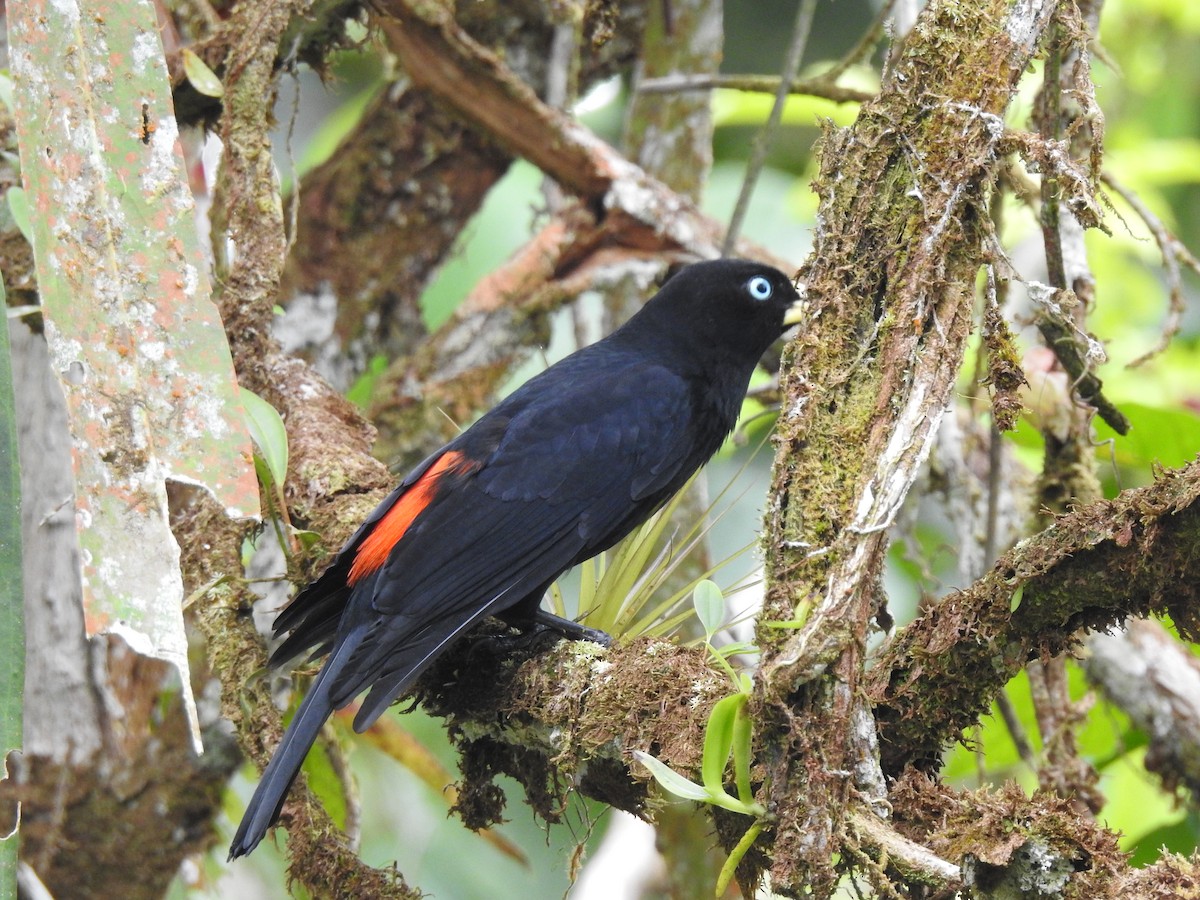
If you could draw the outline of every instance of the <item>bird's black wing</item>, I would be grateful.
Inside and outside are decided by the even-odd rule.
[[[332,705],[340,707],[366,688],[372,688],[355,721],[356,728],[366,728],[415,678],[448,642],[486,615],[499,613],[528,597],[575,562],[608,547],[651,514],[701,464],[691,441],[692,398],[686,381],[663,366],[633,360],[626,367],[573,371],[571,380],[557,378],[553,393],[536,391],[537,402],[502,405],[489,415],[504,423],[501,430],[485,419],[446,449],[470,459],[472,464],[447,480],[396,544],[368,584],[355,588],[340,629],[358,634],[357,649],[347,658],[330,687]],[[490,436],[485,447],[473,442],[476,429]]]
[[[312,657],[319,658],[330,651],[351,591],[347,578],[357,551],[364,541],[410,489],[425,476],[443,454],[444,448],[422,460],[372,512],[356,530],[318,578],[305,587],[276,617],[273,624],[274,636],[288,636],[271,654],[271,665],[280,666],[306,651],[312,651]]]

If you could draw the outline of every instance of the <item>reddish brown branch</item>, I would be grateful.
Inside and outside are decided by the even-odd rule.
[[[412,79],[473,126],[491,135],[504,148],[529,160],[581,199],[608,231],[610,238],[627,246],[650,250],[681,250],[699,257],[716,256],[722,227],[698,211],[694,205],[641,170],[563,112],[546,105],[495,56],[459,28],[446,8],[404,0],[382,0],[381,26]],[[752,244],[739,244],[739,253],[763,258]]]

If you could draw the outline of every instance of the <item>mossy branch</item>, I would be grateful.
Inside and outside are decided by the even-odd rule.
[[[1102,630],[1130,616],[1169,613],[1179,629],[1193,640],[1197,637],[1200,582],[1185,574],[1194,569],[1194,553],[1200,534],[1200,460],[1182,469],[1163,472],[1155,483],[1072,511],[1001,557],[988,574],[965,590],[952,594],[894,637],[862,683],[877,712],[884,771],[895,776],[907,765],[936,766],[942,748],[987,711],[998,692],[1031,658],[1056,656],[1074,646],[1086,630]]]

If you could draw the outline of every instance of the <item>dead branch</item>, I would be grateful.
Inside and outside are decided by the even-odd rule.
[[[1145,766],[1160,775],[1169,791],[1184,785],[1194,796],[1200,796],[1200,661],[1158,622],[1137,619],[1129,621],[1124,629],[1108,633],[1094,633],[1087,637],[1084,667],[1090,681],[1098,686],[1109,699],[1128,714],[1133,723],[1149,737]]]

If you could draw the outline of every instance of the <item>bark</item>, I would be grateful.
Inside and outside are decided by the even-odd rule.
[[[194,756],[172,666],[139,656],[116,637],[85,638],[79,553],[74,520],[71,450],[64,399],[41,335],[19,320],[10,325],[21,462],[22,526],[27,654],[23,751],[13,759],[13,777],[0,783],[0,796],[21,801],[21,858],[56,897],[161,897],[185,858],[211,848],[216,836],[212,823],[228,779],[240,760],[228,736],[218,727],[216,711],[209,703],[201,710],[207,753],[200,760]],[[198,696],[208,675],[202,664],[195,670]],[[138,879],[130,881],[130,859],[138,859]],[[89,873],[84,885],[79,878],[81,868]]]
[[[843,808],[854,785],[848,777],[863,760],[864,744],[850,739],[862,702],[860,691],[868,626],[883,602],[879,580],[889,529],[926,456],[962,361],[971,321],[975,276],[983,260],[981,220],[993,171],[1004,113],[1055,9],[1055,4],[985,3],[972,9],[972,29],[961,28],[962,10],[953,2],[929,3],[886,76],[880,97],[864,106],[852,129],[825,132],[818,190],[821,206],[813,256],[800,272],[813,304],[813,325],[785,355],[781,417],[767,541],[768,590],[757,634],[763,653],[758,690],[761,756],[768,762],[769,807],[780,809],[772,877],[776,890],[798,893],[806,883],[822,894],[839,879],[833,865]],[[787,801],[795,796],[807,797],[801,808]]]
[[[168,666],[137,656],[118,638],[85,638],[79,552],[74,517],[74,481],[65,401],[49,357],[37,313],[9,320],[21,468],[21,509],[26,653],[23,749],[9,760],[12,777],[0,782],[0,798],[21,803],[20,835],[22,863],[57,896],[105,896],[161,897],[184,859],[209,849],[216,837],[212,821],[239,756],[211,703],[200,706],[208,755],[197,760],[178,698],[178,678]],[[33,305],[38,302],[31,250],[22,233],[9,225],[0,235],[0,259],[9,307]],[[8,109],[0,114],[0,135],[6,160],[0,168],[0,190],[18,184],[16,139]],[[198,697],[211,677],[207,667],[197,658],[193,686]],[[131,857],[143,860],[136,883],[129,881]],[[87,894],[80,885],[79,871],[89,872]]]

